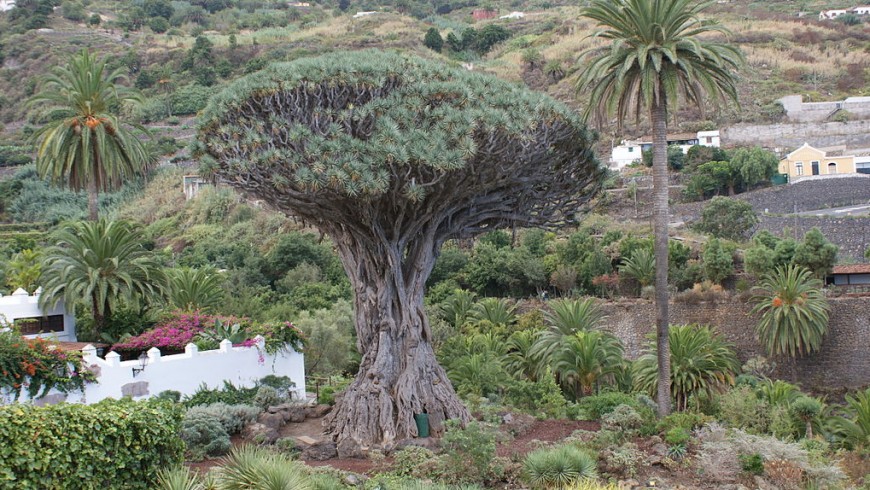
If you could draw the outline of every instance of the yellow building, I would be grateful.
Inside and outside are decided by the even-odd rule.
[[[779,162],[779,173],[788,175],[790,179],[818,175],[851,174],[856,173],[855,155],[835,155],[835,152],[819,150],[806,143],[788,155]]]

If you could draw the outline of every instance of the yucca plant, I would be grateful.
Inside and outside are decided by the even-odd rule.
[[[814,278],[809,270],[800,266],[792,265],[778,268],[772,273],[765,276],[760,286],[760,293],[752,297],[755,304],[752,312],[762,314],[756,330],[759,341],[770,355],[796,357],[818,351],[827,332],[830,307],[822,291],[823,283],[819,280]]]
[[[671,375],[671,394],[678,410],[686,410],[691,397],[701,394],[709,395],[715,392],[720,392],[734,383],[734,377],[740,366],[734,350],[731,345],[709,327],[694,325],[670,326],[669,332]],[[655,338],[651,336],[645,353],[634,363],[636,387],[652,395],[656,393],[658,380],[656,344]]]
[[[523,479],[534,489],[564,489],[569,488],[583,480],[597,478],[597,461],[595,457],[584,451],[572,446],[563,446],[555,449],[541,449],[534,451],[527,456],[523,464]]]
[[[233,450],[224,460],[219,473],[219,489],[224,490],[307,490],[312,489],[311,483],[308,476],[297,463],[280,454],[273,453],[265,449],[253,446],[243,446]]]

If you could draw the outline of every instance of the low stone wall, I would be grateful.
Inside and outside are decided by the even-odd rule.
[[[775,376],[797,382],[806,389],[828,391],[840,388],[861,388],[870,384],[870,298],[832,298],[829,330],[820,352],[791,363],[787,361],[780,361]],[[730,300],[726,302],[693,304],[672,303],[670,307],[671,324],[690,324],[695,323],[713,326],[733,344],[741,361],[764,354],[755,337],[757,317],[750,315],[751,304]],[[635,359],[640,355],[647,342],[646,334],[654,332],[655,308],[653,302],[639,300],[602,303],[606,315],[605,328],[620,338],[625,345],[627,358]]]
[[[726,147],[747,146],[762,146],[768,148],[797,148],[806,142],[815,147],[828,147],[844,145],[848,148],[865,148],[870,147],[870,120],[865,119],[845,122],[809,122],[805,123],[760,125],[739,124],[721,129],[721,137],[722,145]]]

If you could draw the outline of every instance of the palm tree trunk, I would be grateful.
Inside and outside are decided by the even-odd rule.
[[[88,203],[89,221],[98,221],[98,192],[96,180],[91,179],[88,184],[87,192],[88,194]]]
[[[655,277],[656,327],[659,378],[657,397],[659,416],[664,417],[671,413],[670,387],[670,358],[669,337],[668,294],[668,230],[669,218],[668,199],[669,195],[668,182],[667,141],[667,109],[665,96],[662,91],[660,98],[653,102],[651,110],[651,121],[653,128],[654,245],[654,251],[656,268]]]

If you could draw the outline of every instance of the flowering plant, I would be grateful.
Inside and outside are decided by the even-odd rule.
[[[260,335],[264,337],[265,341],[265,349],[268,353],[272,354],[288,347],[288,346],[297,352],[303,352],[305,345],[306,339],[303,333],[294,325],[288,321],[283,323],[273,324],[265,324],[256,326],[252,330],[252,335]]]
[[[188,343],[194,342],[195,337],[201,333],[206,327],[214,325],[216,317],[196,312],[192,313],[174,313],[167,319],[161,322],[154,328],[141,334],[114,345],[112,350],[120,352],[137,353],[155,347],[162,350],[182,351]]]
[[[0,389],[8,390],[16,394],[16,399],[25,388],[31,398],[45,395],[52,389],[67,392],[83,389],[86,382],[96,381],[95,375],[84,365],[81,352],[61,350],[54,344],[44,339],[24,339],[18,332],[8,331],[0,333]]]

